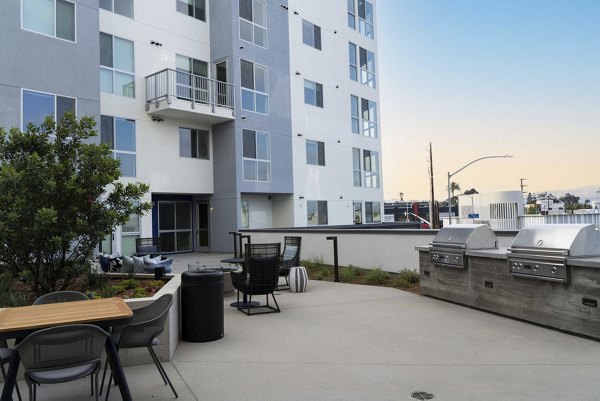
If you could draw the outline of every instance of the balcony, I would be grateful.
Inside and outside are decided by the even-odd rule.
[[[159,118],[169,118],[213,124],[234,120],[234,85],[185,72],[168,69],[164,69],[145,78],[146,86],[146,110],[151,116]]]

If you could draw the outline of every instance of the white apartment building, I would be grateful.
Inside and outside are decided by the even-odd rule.
[[[96,116],[100,141],[109,145],[120,162],[124,181],[142,181],[151,187],[144,201],[152,202],[152,213],[133,217],[103,242],[103,251],[131,255],[137,237],[160,237],[162,252],[231,251],[231,232],[246,228],[297,227],[380,222],[383,203],[379,114],[376,2],[361,0],[89,0],[15,0],[1,5],[0,26],[15,40],[1,42],[0,49],[12,65],[0,65],[4,82],[0,83],[0,125],[22,127],[34,116],[53,113],[60,117],[60,103],[78,114]],[[22,53],[24,46],[35,51]],[[46,8],[53,13],[37,12]]]

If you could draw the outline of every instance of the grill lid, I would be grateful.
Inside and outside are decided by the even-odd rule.
[[[442,228],[434,238],[430,245],[437,247],[457,248],[466,249],[489,249],[498,247],[495,233],[485,224],[454,224]]]
[[[508,252],[524,252],[528,250],[532,252],[549,252],[559,250],[564,251],[570,257],[577,257],[600,256],[600,231],[592,224],[542,224],[538,225],[529,225],[521,229],[515,238]]]

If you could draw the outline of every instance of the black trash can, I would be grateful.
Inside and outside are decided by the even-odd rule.
[[[183,341],[198,342],[205,342],[221,339],[224,334],[224,311],[223,288],[223,273],[219,271],[208,270],[184,271],[181,277],[181,336]]]

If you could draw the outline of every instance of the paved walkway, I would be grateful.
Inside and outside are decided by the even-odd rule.
[[[164,364],[180,395],[179,400],[234,401],[330,400],[351,401],[409,401],[411,392],[422,391],[435,395],[434,400],[455,401],[523,400],[548,401],[556,400],[579,401],[600,399],[600,343],[514,320],[389,288],[309,281],[308,292],[300,294],[284,292],[277,296],[282,313],[248,317],[228,306],[234,297],[225,298],[225,338],[207,343],[180,343],[172,362]],[[125,368],[135,400],[168,400],[175,399],[153,365]],[[89,380],[82,380],[76,383],[40,387],[37,399],[66,401],[94,399],[89,397]],[[119,400],[118,391],[111,391],[111,400]]]

